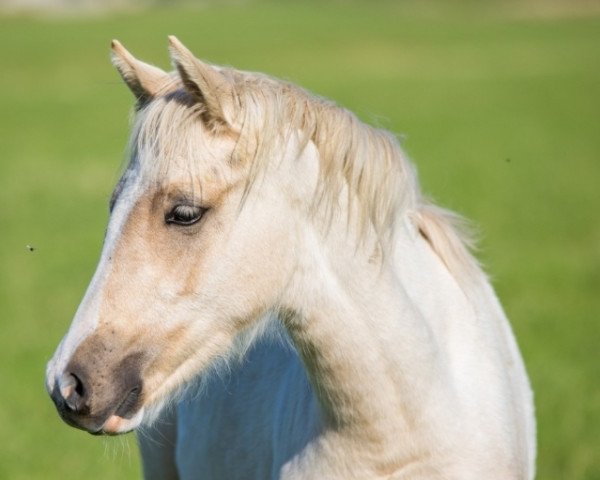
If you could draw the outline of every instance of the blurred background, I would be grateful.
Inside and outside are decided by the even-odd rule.
[[[107,219],[107,203],[123,162],[132,98],[109,62],[109,40],[117,37],[139,58],[168,69],[167,34],[175,34],[202,59],[289,79],[356,112],[363,120],[398,133],[418,167],[424,190],[441,204],[470,217],[481,231],[481,258],[491,276],[517,335],[535,391],[539,428],[538,479],[600,480],[600,2],[579,0],[465,1],[258,1],[180,3],[144,2],[53,0],[0,0],[0,479],[101,478],[139,478],[140,472],[135,437],[97,438],[63,425],[43,387],[45,364],[64,335],[96,265]]]

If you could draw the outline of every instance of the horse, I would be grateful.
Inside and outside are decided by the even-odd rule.
[[[458,216],[433,204],[421,193],[415,169],[392,134],[361,122],[353,113],[294,85],[265,75],[212,65],[199,60],[176,37],[168,37],[173,70],[169,73],[135,58],[116,40],[112,42],[112,61],[136,100],[127,164],[110,200],[110,217],[98,266],[70,327],[47,366],[45,385],[63,421],[88,433],[114,435],[137,429],[145,478],[195,479],[533,479],[535,467],[535,422],[532,391],[514,335],[489,280],[471,252],[471,244]]]

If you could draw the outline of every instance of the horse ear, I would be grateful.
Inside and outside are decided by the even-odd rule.
[[[161,69],[138,60],[128,51],[124,47],[118,40],[112,40],[111,45],[111,60],[125,82],[140,103],[146,102],[160,93],[168,83],[170,79],[169,75]]]
[[[206,108],[202,116],[208,124],[225,126],[229,125],[226,116],[226,110],[233,106],[235,92],[231,81],[217,69],[199,60],[174,36],[169,36],[169,48],[173,64],[178,71],[185,88],[191,94]]]

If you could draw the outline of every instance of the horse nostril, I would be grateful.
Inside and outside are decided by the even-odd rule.
[[[65,373],[60,377],[59,386],[60,392],[68,408],[73,411],[77,412],[81,412],[85,406],[86,396],[86,388],[82,380],[78,376],[73,373]]]
[[[75,374],[71,374],[73,378],[74,376],[75,382],[75,392],[81,397],[85,396],[85,392],[84,387],[82,382]]]

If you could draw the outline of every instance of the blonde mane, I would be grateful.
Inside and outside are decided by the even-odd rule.
[[[316,146],[321,160],[318,192],[312,203],[313,212],[322,208],[330,218],[339,213],[340,195],[347,195],[349,210],[355,214],[360,240],[370,231],[374,232],[385,255],[392,247],[398,219],[404,214],[409,215],[420,233],[455,276],[465,278],[482,272],[469,250],[475,245],[461,217],[438,207],[425,200],[421,193],[415,169],[402,150],[397,138],[389,132],[363,123],[351,112],[292,84],[262,74],[215,67],[233,83],[237,99],[235,111],[230,113],[230,122],[237,127],[237,145],[230,164],[244,163],[248,164],[247,193],[257,183],[271,162],[276,162],[282,153],[281,146],[296,134],[302,148],[310,141]],[[204,107],[185,91],[178,76],[174,71],[162,89],[164,93],[139,108],[135,121],[131,147],[134,152],[133,159],[152,158],[153,164],[144,166],[152,179],[165,179],[173,162],[184,161],[192,176],[195,162],[199,161],[197,149],[198,128],[207,128],[202,121]],[[222,134],[214,128],[214,135]]]

